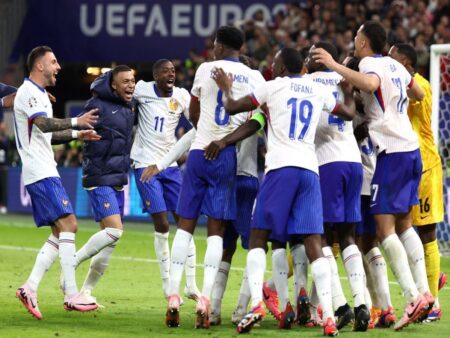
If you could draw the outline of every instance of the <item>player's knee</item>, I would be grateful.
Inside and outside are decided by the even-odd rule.
[[[122,229],[107,227],[109,228],[105,228],[105,232],[109,235],[108,236],[112,238],[114,242],[117,242],[121,237],[123,233],[123,231]]]

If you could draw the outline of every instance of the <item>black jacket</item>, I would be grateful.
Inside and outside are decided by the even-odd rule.
[[[130,167],[130,152],[132,144],[132,132],[134,121],[134,103],[128,104],[123,101],[114,93],[110,84],[111,76],[111,70],[99,77],[92,83],[90,88],[93,93],[93,97],[87,101],[85,108],[85,112],[97,107],[99,118],[94,130],[101,136],[101,141],[85,142],[83,146],[83,178],[82,182],[84,187],[104,186],[122,186],[128,184],[128,174]]]

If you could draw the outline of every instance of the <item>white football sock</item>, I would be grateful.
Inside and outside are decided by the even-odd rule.
[[[338,269],[335,257],[334,256],[331,247],[327,246],[322,248],[323,254],[328,260],[330,266],[331,272],[331,288],[332,298],[333,310],[335,311],[341,306],[342,306],[348,303],[344,295],[342,287],[340,281],[338,273]],[[318,287],[316,282],[316,292]]]
[[[416,286],[409,266],[408,261],[407,255],[403,246],[400,240],[396,234],[392,234],[385,238],[382,243],[381,243],[392,271],[396,278],[401,288],[406,299],[407,303],[412,303],[416,300],[419,295],[419,291],[418,291]]]
[[[221,260],[212,292],[211,301],[211,311],[217,314],[221,314],[221,306],[224,293],[227,284],[230,267],[230,263]]]
[[[387,269],[385,260],[378,247],[374,247],[365,255],[368,265],[368,270],[373,282],[373,286],[376,294],[377,302],[376,306],[384,310],[385,310],[392,305],[390,295],[389,284],[388,280]]]
[[[373,280],[366,258],[363,254],[362,259],[363,257],[363,262],[364,268],[366,275],[366,290],[365,295],[366,305],[367,305],[369,309],[375,307],[381,309],[381,307],[376,291]],[[370,308],[369,307],[370,304]]]
[[[81,291],[87,290],[92,291],[108,267],[111,256],[116,244],[112,244],[102,249],[96,256],[92,257],[89,270],[82,287]]]
[[[310,301],[311,305],[313,308],[312,314],[315,314],[317,311],[317,309],[320,304],[316,288],[315,283],[313,280],[312,282],[310,294]]]
[[[120,229],[107,227],[91,236],[87,242],[77,251],[76,256],[76,265],[78,266],[79,264],[95,255],[99,252],[105,247],[112,244],[117,242],[120,238],[122,236],[123,230]]]
[[[196,247],[195,242],[193,237],[189,243],[188,253],[185,265],[185,267],[186,285],[188,289],[193,290],[198,291],[197,287],[196,278]]]
[[[353,244],[346,247],[342,252],[342,257],[344,262],[344,266],[347,273],[347,277],[350,284],[354,301],[354,307],[358,307],[363,304],[365,304],[365,291],[366,287],[365,282],[365,273],[362,260],[361,254],[357,246]]]
[[[55,259],[58,255],[58,247],[59,239],[52,234],[51,234],[40,250],[36,257],[35,263],[32,270],[27,282],[33,290],[37,290],[38,286],[44,275],[46,271],[47,272],[54,262]]]
[[[293,264],[294,288],[294,297],[295,301],[298,298],[301,287],[307,289],[307,277],[308,261],[305,250],[305,246],[303,244],[299,244],[291,248],[291,252]]]
[[[252,308],[258,305],[262,300],[262,286],[264,277],[264,273],[266,268],[266,254],[263,248],[256,248],[250,250],[247,255],[247,266],[248,280],[251,296],[251,304]]]
[[[223,253],[223,238],[219,236],[209,236],[207,239],[207,246],[205,254],[204,263],[204,275],[202,291],[202,295],[203,295],[210,299],[211,295],[212,289],[214,285],[221,261]]]
[[[282,311],[284,311],[289,300],[289,294],[288,281],[287,274],[288,276],[289,267],[286,254],[286,249],[280,248],[272,251],[272,274],[276,287],[280,304]]]
[[[169,242],[168,240],[169,236],[169,232],[162,233],[155,231],[154,235],[154,248],[156,256],[158,260],[160,272],[160,276],[162,281],[164,295],[166,299],[170,295],[168,294],[170,271],[170,259]]]
[[[76,251],[75,244],[75,233],[69,232],[60,232],[59,237],[59,254],[62,271],[64,277],[64,281],[65,295],[70,296],[78,292],[75,275],[76,260],[75,255]]]
[[[169,295],[179,294],[179,289],[184,268],[185,263],[187,258],[190,242],[193,236],[188,232],[181,229],[177,229],[172,245],[171,252],[170,276],[169,281],[170,279]]]
[[[332,306],[331,279],[331,273],[330,269],[329,260],[323,257],[317,259],[311,263],[311,269],[312,277],[316,287],[316,291],[321,305],[323,309],[323,318],[325,322],[327,318],[332,318],[334,322],[334,312]]]
[[[241,286],[237,304],[236,311],[237,312],[242,314],[246,314],[247,312],[247,308],[251,297],[249,285],[248,280],[247,269],[245,269],[243,273],[242,283]]]
[[[427,278],[423,245],[420,238],[416,232],[413,227],[412,227],[402,233],[399,237],[406,251],[410,268],[411,271],[418,290],[422,294],[430,291]]]

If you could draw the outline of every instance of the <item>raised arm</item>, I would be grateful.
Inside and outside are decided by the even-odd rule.
[[[98,109],[92,109],[81,116],[76,118],[67,118],[63,119],[53,118],[49,118],[43,115],[39,115],[33,119],[33,123],[44,133],[48,132],[52,132],[65,130],[74,127],[93,129],[93,125],[98,121],[98,115],[96,115]]]
[[[380,85],[380,80],[378,76],[374,74],[366,74],[358,72],[348,68],[347,67],[336,62],[328,52],[321,48],[316,48],[312,56],[315,60],[317,62],[324,64],[327,68],[335,71],[341,75],[351,84],[356,87],[365,92],[372,93],[376,91]]]
[[[231,74],[226,74],[222,68],[216,68],[213,72],[213,78],[220,89],[223,93],[222,100],[225,109],[228,114],[233,115],[242,112],[251,111],[258,107],[257,106],[252,98],[251,94],[235,100],[233,99],[231,91],[232,85],[233,80]]]
[[[424,98],[424,93],[422,89],[416,81],[413,81],[413,83],[411,87],[407,89],[407,94],[409,98],[413,100],[420,101]]]
[[[205,149],[204,155],[206,159],[211,160],[215,160],[219,154],[221,150],[222,150],[229,145],[234,144],[254,134],[259,130],[263,128],[265,124],[265,116],[261,113],[257,113],[249,120],[244,123],[231,133],[226,136],[220,140],[214,141],[209,144]]]

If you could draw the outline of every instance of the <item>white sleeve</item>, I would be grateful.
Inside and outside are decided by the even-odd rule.
[[[260,84],[254,91],[250,95],[255,105],[259,106],[267,102],[267,101],[269,94],[268,88],[271,82],[273,82],[274,81],[271,81]]]
[[[373,74],[377,75],[380,79],[380,82],[382,78],[380,70],[380,66],[375,61],[374,63],[374,58],[370,57],[364,57],[359,64],[359,71],[362,73],[369,74]]]
[[[196,97],[199,98],[201,94],[201,86],[203,82],[204,82],[206,78],[205,77],[208,66],[208,63],[204,63],[199,66],[199,67],[196,72],[194,80],[192,89],[191,90],[191,94]]]
[[[38,116],[47,116],[47,109],[44,105],[41,98],[35,96],[33,92],[26,90],[22,90],[20,97],[16,97],[15,100],[17,102],[16,106],[21,108],[27,115],[29,120],[32,120]]]
[[[190,122],[189,109],[191,97],[191,96],[187,90],[183,88],[181,97],[183,101],[182,103],[184,108],[183,113],[185,117]]]
[[[324,90],[323,92],[324,100],[323,110],[329,113],[332,113],[336,107],[338,103],[338,102],[333,94],[328,91]]]
[[[161,160],[156,163],[157,168],[161,171],[169,167],[173,163],[179,159],[186,151],[188,151],[195,137],[196,133],[196,129],[192,128],[191,130],[184,135],[177,141],[175,145]]]

